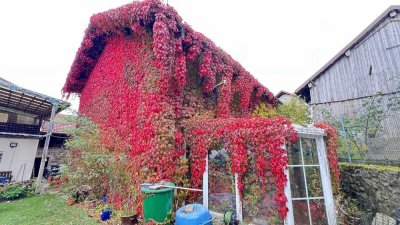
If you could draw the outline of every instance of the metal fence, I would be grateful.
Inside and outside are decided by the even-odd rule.
[[[362,127],[349,126],[343,119],[338,121],[337,126],[339,137],[339,147],[338,151],[339,157],[339,161],[353,163],[388,165],[400,165],[400,127],[397,126],[391,127],[391,132],[387,132],[385,128],[382,128],[374,132],[362,131]],[[398,132],[393,132],[393,129],[398,129]],[[390,122],[386,125],[390,125]]]

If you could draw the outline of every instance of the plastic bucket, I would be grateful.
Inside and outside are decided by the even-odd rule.
[[[157,222],[164,222],[166,219],[168,213],[172,211],[173,199],[174,188],[171,187],[154,190],[149,189],[147,186],[142,186],[141,191],[146,195],[143,201],[143,207],[144,217],[147,223],[151,219]],[[162,185],[171,186],[175,186],[173,183],[167,182]]]

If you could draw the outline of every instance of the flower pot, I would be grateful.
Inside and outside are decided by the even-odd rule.
[[[134,225],[138,224],[138,220],[137,215],[132,215],[134,216],[121,216],[121,221],[122,225]]]

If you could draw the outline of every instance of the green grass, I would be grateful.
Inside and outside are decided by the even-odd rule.
[[[98,224],[91,218],[83,211],[73,206],[68,206],[65,200],[59,196],[54,194],[53,195],[47,194],[49,195],[41,195],[25,198],[7,203],[7,202],[0,203],[0,225],[29,225],[33,224],[50,225],[77,225],[75,224],[84,225]]]

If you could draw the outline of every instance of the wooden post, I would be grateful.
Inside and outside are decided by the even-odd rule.
[[[45,164],[45,163],[47,160],[47,153],[49,145],[50,140],[52,133],[54,123],[54,119],[56,112],[58,108],[58,105],[53,105],[50,119],[46,136],[45,143],[42,153],[41,161],[37,179],[36,184],[35,193],[40,193],[40,192],[42,185],[42,180]]]

